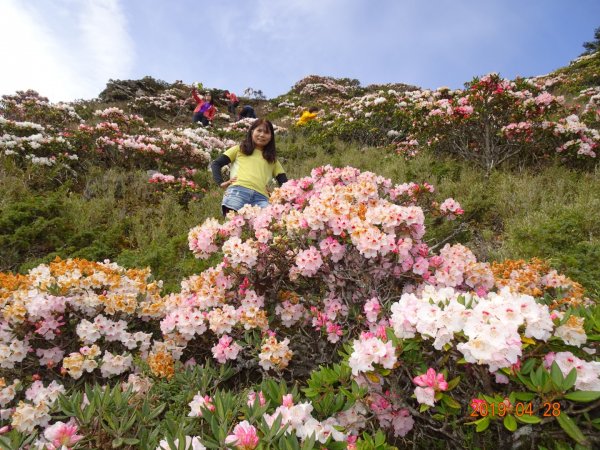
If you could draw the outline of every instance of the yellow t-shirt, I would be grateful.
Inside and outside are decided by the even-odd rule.
[[[274,163],[267,162],[262,155],[262,150],[255,149],[251,155],[246,155],[241,152],[239,145],[236,145],[223,153],[230,159],[233,165],[237,160],[237,180],[232,184],[235,186],[242,186],[256,191],[268,197],[268,195],[266,187],[270,180],[280,174],[286,173],[277,159]]]

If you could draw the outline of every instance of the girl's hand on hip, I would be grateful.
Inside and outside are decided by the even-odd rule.
[[[225,188],[227,187],[236,181],[237,181],[237,177],[234,177],[229,180],[222,183],[220,185],[221,188]]]

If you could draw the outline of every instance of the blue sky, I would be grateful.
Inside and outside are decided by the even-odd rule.
[[[10,94],[17,90],[33,88],[53,101],[96,98],[110,79],[137,79],[147,75],[167,81],[202,82],[205,86],[241,92],[248,87],[261,90],[270,98],[287,92],[298,80],[309,74],[356,78],[363,84],[401,82],[428,88],[444,86],[458,88],[474,76],[496,71],[505,77],[542,75],[567,64],[583,51],[582,43],[593,39],[594,29],[600,25],[600,0],[590,0],[219,0],[0,0],[0,94]]]

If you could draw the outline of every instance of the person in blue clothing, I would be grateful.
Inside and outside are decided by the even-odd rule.
[[[240,120],[244,118],[256,118],[256,114],[254,109],[253,107],[249,105],[244,105],[246,106],[243,106],[239,114],[238,120],[239,119]]]

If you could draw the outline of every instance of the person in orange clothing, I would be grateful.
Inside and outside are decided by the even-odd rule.
[[[225,96],[228,101],[228,111],[232,116],[234,119],[236,116],[236,108],[237,108],[239,104],[239,100],[235,93],[229,91],[225,91]]]
[[[297,126],[303,125],[316,118],[319,110],[319,108],[314,106],[308,109],[308,111],[304,111],[301,116],[296,123]]]
[[[216,113],[216,109],[214,105],[212,94],[208,91],[202,99],[198,94],[195,86],[192,90],[192,95],[197,104],[193,114],[193,119],[192,119],[194,123],[200,122],[203,126],[207,126],[211,125],[213,120]]]

